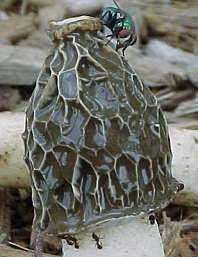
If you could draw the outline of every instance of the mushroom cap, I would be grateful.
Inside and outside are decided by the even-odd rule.
[[[58,23],[54,23],[49,32],[53,42],[52,48],[46,59],[39,76],[26,113],[26,126],[23,135],[25,147],[25,154],[24,158],[30,173],[34,207],[35,213],[33,227],[45,234],[58,235],[75,234],[87,229],[103,226],[113,220],[115,225],[119,223],[121,218],[137,216],[166,206],[173,198],[177,190],[178,184],[171,174],[171,161],[172,157],[167,124],[156,98],[142,82],[126,60],[106,44],[106,39],[103,34],[98,31],[99,20],[86,16],[66,20]],[[87,20],[95,25],[91,26],[84,26]]]

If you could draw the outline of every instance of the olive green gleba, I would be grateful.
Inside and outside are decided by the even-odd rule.
[[[126,216],[137,216],[164,207],[172,200],[178,189],[178,183],[171,175],[171,152],[167,124],[155,97],[147,87],[143,85],[138,77],[123,56],[119,55],[111,46],[106,44],[107,40],[99,30],[100,20],[86,16],[81,17],[73,18],[51,24],[48,34],[52,41],[52,48],[46,59],[39,76],[26,113],[26,126],[23,135],[25,147],[25,161],[30,173],[34,207],[35,213],[33,227],[45,234],[57,235],[74,234],[84,230],[102,226],[112,220],[118,220]]]

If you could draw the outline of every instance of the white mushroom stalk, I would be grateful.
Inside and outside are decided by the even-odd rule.
[[[23,158],[24,152],[24,145],[21,136],[24,126],[25,117],[24,113],[6,112],[0,112],[0,187],[11,188],[11,187],[16,188],[30,188],[30,177],[24,164]]]
[[[0,187],[3,188],[30,188],[30,179],[29,174],[23,160],[24,150],[24,146],[21,137],[21,133],[24,129],[25,114],[16,112],[0,112]],[[170,125],[169,128],[171,143],[173,151],[173,175],[178,181],[182,181],[186,184],[184,190],[175,196],[174,203],[179,204],[189,205],[197,207],[195,199],[198,197],[198,189],[196,183],[198,178],[197,173],[197,161],[198,151],[197,147],[198,135],[198,130],[182,129]],[[184,158],[186,162],[182,162]]]
[[[62,240],[63,244],[63,249],[62,247],[64,257],[78,257],[76,256],[97,257],[101,256],[108,257],[116,257],[114,256],[131,257],[129,256],[138,257],[142,256],[149,257],[163,257],[164,255],[163,247],[157,224],[156,223],[152,225],[150,224],[148,216],[143,217],[135,218],[128,222],[124,225],[120,226],[106,228],[99,230],[95,232],[99,239],[102,249],[98,249],[97,244],[93,239],[88,231],[76,235],[76,238],[78,238],[79,250],[67,244],[66,240]]]

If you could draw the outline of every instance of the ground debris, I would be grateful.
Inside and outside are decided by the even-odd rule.
[[[195,216],[192,216],[180,221],[171,221],[171,218],[167,217],[165,211],[163,214],[163,225],[160,225],[160,229],[164,246],[166,257],[171,257],[175,256],[180,257],[197,257],[198,255],[198,215],[197,211]]]

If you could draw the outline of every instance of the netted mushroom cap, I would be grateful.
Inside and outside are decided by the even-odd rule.
[[[106,44],[107,40],[98,30],[100,24],[98,20],[87,16],[70,19],[57,23],[53,23],[48,33],[53,41],[52,49],[46,59],[42,70],[38,78],[34,92],[31,98],[29,107],[26,113],[26,127],[23,135],[25,146],[25,160],[30,172],[33,196],[35,215],[33,227],[47,234],[60,235],[77,233],[83,230],[102,225],[106,222],[128,216],[136,216],[163,207],[169,203],[176,193],[178,183],[171,175],[171,152],[167,124],[155,97],[147,87],[143,85],[137,75],[125,59]]]

